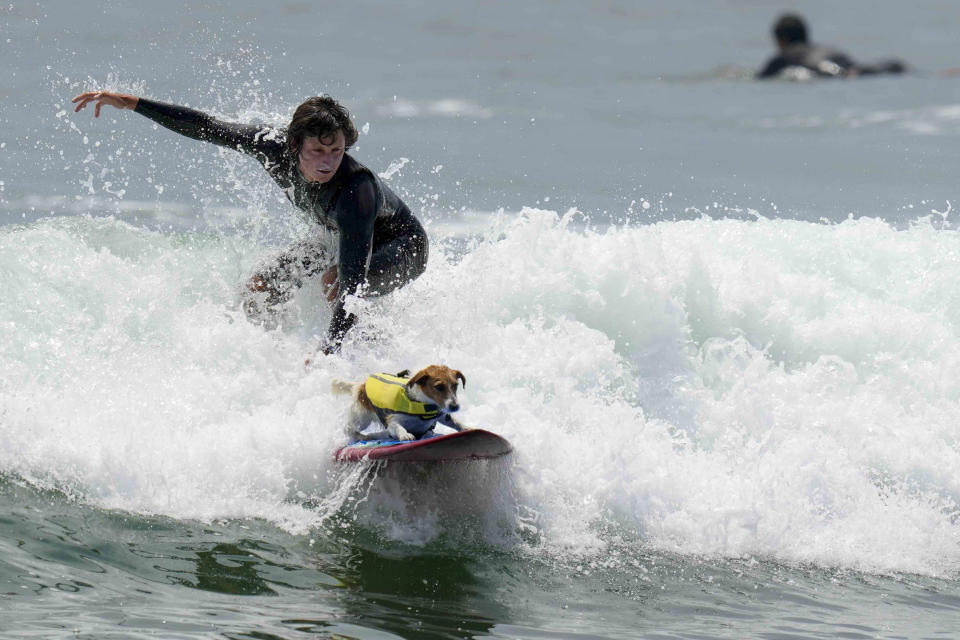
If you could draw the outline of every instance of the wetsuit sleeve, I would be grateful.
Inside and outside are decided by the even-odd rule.
[[[856,71],[861,75],[869,75],[885,73],[889,73],[896,74],[905,72],[907,68],[906,64],[899,60],[889,60],[865,65],[856,65]]]
[[[200,111],[186,107],[164,103],[140,97],[135,111],[168,129],[190,138],[232,148],[254,156],[263,163],[267,161],[276,161],[283,150],[282,135],[275,129],[264,125],[238,124],[218,120]]]
[[[363,284],[367,276],[373,245],[373,238],[377,209],[378,194],[373,178],[364,174],[357,174],[344,188],[338,199],[336,207],[337,216],[335,221],[340,231],[338,272],[339,292],[333,307],[333,314],[328,332],[328,343],[337,347],[344,335],[356,322],[356,317],[347,313],[344,309],[344,302],[347,295],[355,294],[359,286]]]

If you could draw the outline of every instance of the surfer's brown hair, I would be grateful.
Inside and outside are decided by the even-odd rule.
[[[802,17],[796,14],[788,14],[783,15],[778,19],[773,28],[774,36],[776,40],[790,44],[808,42],[808,31],[805,23]]]
[[[348,110],[327,94],[307,99],[296,108],[287,130],[287,140],[290,150],[294,156],[298,155],[306,137],[314,136],[324,143],[334,137],[338,131],[343,132],[347,149],[357,142],[358,133],[352,121]]]

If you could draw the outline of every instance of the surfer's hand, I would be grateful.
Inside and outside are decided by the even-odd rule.
[[[95,101],[95,117],[99,117],[101,108],[105,104],[112,106],[119,109],[125,109],[130,110],[135,109],[139,101],[137,96],[108,91],[87,91],[73,98],[72,102],[78,104],[75,108],[75,113],[86,107],[88,103]]]
[[[318,352],[324,355],[335,355],[339,354],[340,345],[333,345],[325,343],[318,348]],[[314,356],[308,356],[304,361],[304,366],[309,367],[314,361]]]
[[[320,346],[318,350],[325,355],[335,355],[339,353],[340,349],[340,344],[337,342],[332,342],[328,340],[324,340]]]
[[[339,293],[338,270],[337,266],[335,265],[325,270],[321,278],[322,286],[328,302],[333,303]]]
[[[339,354],[340,346],[338,343],[332,343],[328,340],[324,340],[317,349],[318,353],[322,353],[324,355],[335,355]],[[309,368],[316,358],[314,356],[307,356],[304,361],[304,366]]]

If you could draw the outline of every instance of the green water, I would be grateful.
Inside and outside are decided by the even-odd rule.
[[[650,552],[620,531],[605,534],[610,543],[601,554],[570,556],[540,548],[537,541],[518,534],[511,543],[483,544],[466,530],[419,545],[388,540],[376,529],[353,524],[356,509],[339,514],[305,535],[293,535],[258,519],[201,523],[97,509],[53,490],[43,490],[9,477],[0,486],[4,514],[0,521],[0,609],[3,637],[16,638],[384,638],[649,638],[954,637],[960,627],[960,593],[953,582],[910,576],[880,576],[777,564],[753,559],[710,559]]]

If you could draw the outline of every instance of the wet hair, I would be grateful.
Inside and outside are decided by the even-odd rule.
[[[304,139],[311,136],[317,137],[321,141],[335,136],[338,131],[342,131],[344,135],[346,148],[349,149],[358,140],[358,133],[352,122],[348,110],[337,102],[331,96],[324,95],[309,98],[297,107],[287,129],[287,139],[290,150],[294,156],[298,155],[302,147]]]
[[[789,44],[800,43],[806,43],[808,39],[807,27],[804,21],[799,15],[793,14],[783,14],[777,21],[774,26],[774,35],[777,40],[785,42]]]

